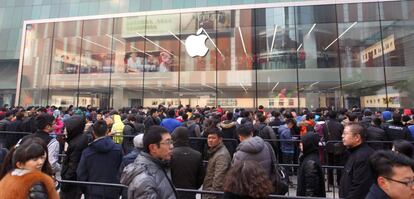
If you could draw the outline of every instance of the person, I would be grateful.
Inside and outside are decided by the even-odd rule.
[[[273,140],[277,139],[277,135],[276,134],[271,126],[267,125],[266,120],[266,116],[262,114],[264,113],[262,112],[258,112],[256,116],[257,116],[258,121],[255,126],[257,134],[257,136],[261,137],[263,139],[273,139]],[[277,142],[271,141],[266,141],[270,143],[274,151],[275,150],[277,149]]]
[[[13,117],[13,113],[11,111],[7,111],[4,115],[4,118],[0,120],[0,131],[5,131],[10,124]],[[10,135],[6,134],[0,134],[0,147],[3,148],[10,149],[15,143],[11,143],[9,139]]]
[[[231,156],[233,155],[237,147],[237,143],[235,139],[237,138],[236,131],[236,122],[232,120],[233,116],[233,113],[231,112],[227,112],[225,116],[225,120],[220,123],[220,127],[222,130],[224,138],[233,139],[226,142],[226,140],[224,143],[228,150]]]
[[[149,114],[144,121],[145,130],[148,130],[151,126],[155,125],[159,125],[161,122],[158,116],[159,115],[157,109],[153,108],[151,108],[149,112]]]
[[[325,126],[323,126],[323,133],[324,141],[328,142],[326,145],[327,157],[327,161],[328,165],[333,166],[339,166],[343,165],[342,159],[344,155],[345,148],[341,142],[342,138],[341,137],[343,133],[344,127],[339,120],[339,116],[337,120],[338,113],[335,111],[329,111],[328,114],[328,118],[325,122]],[[333,169],[328,169],[328,184],[333,186],[334,182],[334,174]],[[336,170],[337,174],[337,182],[338,186],[341,178],[342,170]],[[341,110],[341,115],[345,115],[346,110]]]
[[[287,120],[286,118],[285,124],[279,127],[279,131],[280,139],[284,140],[288,140],[286,141],[282,141],[280,145],[281,145],[282,158],[282,162],[286,164],[293,164],[294,146],[292,134],[292,128],[294,127],[295,123],[293,119],[289,118]]]
[[[344,172],[341,179],[339,189],[339,196],[342,198],[351,199],[355,199],[364,198],[373,182],[372,177],[371,171],[368,164],[367,160],[375,151],[365,143],[364,143],[366,135],[366,130],[360,123],[354,122],[349,122],[345,127],[342,135],[343,145],[347,147],[350,154],[344,168]]]
[[[401,115],[397,113],[393,113],[392,118],[392,122],[388,125],[385,127],[385,131],[387,138],[389,141],[400,140],[404,140],[411,141],[411,134],[406,126],[403,125],[401,121],[402,121]]]
[[[119,114],[115,113],[113,116],[113,123],[111,131],[109,135],[113,135],[113,139],[115,143],[120,144],[122,144],[123,140],[123,134],[125,125],[124,124],[121,119],[121,116]]]
[[[66,140],[68,146],[62,163],[62,167],[61,176],[62,180],[77,180],[77,175],[76,171],[81,157],[82,151],[88,146],[88,142],[89,138],[83,133],[85,125],[85,121],[83,117],[77,116],[73,116],[64,121],[67,135]],[[66,199],[64,198],[72,199],[81,198],[81,190],[79,186],[75,186],[72,184],[62,184],[60,194],[61,199]]]
[[[121,145],[117,144],[107,135],[109,130],[105,121],[99,120],[93,126],[93,135],[95,139],[82,153],[80,161],[77,170],[77,180],[81,181],[85,181],[109,183],[119,183],[118,172],[122,160],[123,154]],[[104,196],[108,199],[119,199],[120,188],[112,188],[97,186],[87,186],[86,194],[88,198],[101,198]]]
[[[224,184],[224,194],[223,199],[249,198],[267,198],[269,194],[273,192],[273,187],[271,182],[265,170],[259,163],[251,160],[238,163],[231,168],[225,177]]]
[[[119,171],[121,175],[123,171],[126,166],[134,162],[135,158],[136,159],[143,149],[143,135],[145,134],[139,134],[133,138],[134,149],[123,157]]]
[[[406,156],[390,151],[384,151],[380,150],[373,154],[369,159],[369,164],[372,170],[373,175],[374,183],[370,188],[368,193],[365,199],[409,199],[414,198],[414,161]]]
[[[302,151],[302,155],[299,160],[300,164],[298,174],[297,196],[323,197],[326,197],[324,178],[324,173],[320,162],[319,155],[319,141],[320,139],[318,134],[312,132],[308,132],[302,137],[300,145],[300,150]]]
[[[61,166],[58,160],[59,160],[58,154],[59,156],[60,147],[59,142],[54,138],[49,135],[53,130],[54,123],[55,119],[54,117],[46,113],[42,113],[37,116],[35,120],[37,125],[37,131],[33,134],[25,136],[23,139],[32,139],[33,137],[37,137],[42,139],[46,144],[47,142],[48,152],[48,160],[55,174],[61,170]]]
[[[136,119],[135,115],[131,114],[129,114],[126,121],[124,121],[124,126],[125,124],[123,131],[123,135],[128,136],[132,136],[130,137],[124,137],[122,143],[123,149],[125,153],[126,154],[130,153],[134,148],[133,139],[138,133],[143,133],[138,130],[140,129],[136,129],[136,124],[135,126]]]
[[[53,179],[48,175],[42,172],[48,166],[45,164],[47,157],[47,149],[40,144],[32,141],[29,141],[16,147],[16,148],[13,154],[12,162],[13,170],[0,180],[0,198],[5,199],[41,199],[46,198],[55,199],[59,198],[58,194],[55,189],[55,184]]]
[[[222,133],[220,129],[216,127],[212,127],[205,130],[205,134],[207,135],[207,139],[208,151],[207,150],[208,160],[207,169],[203,184],[203,190],[212,191],[223,191],[223,182],[227,171],[230,167],[231,159],[230,155],[227,149],[223,143],[223,137]],[[203,194],[202,197],[204,199],[213,199],[218,197],[213,195]]]
[[[160,125],[160,126],[165,127],[168,131],[168,132],[172,133],[174,130],[176,128],[182,125],[181,124],[181,123],[173,117],[175,117],[175,110],[173,109],[169,109],[167,113],[168,118],[163,119]]]
[[[398,153],[400,153],[406,155],[408,157],[413,159],[414,157],[414,149],[413,145],[409,142],[405,140],[394,140],[392,150]]]
[[[383,147],[385,147],[383,143],[380,143],[387,140],[386,137],[385,131],[381,128],[381,123],[382,123],[380,118],[375,118],[373,119],[372,119],[371,123],[367,129],[367,141],[375,141],[377,142],[368,143],[369,146],[376,150],[386,149]]]
[[[173,131],[172,138],[174,147],[172,152],[171,167],[171,175],[173,184],[178,188],[193,189],[199,189],[203,181],[203,162],[201,153],[191,148],[189,144],[188,129],[184,127],[178,127]],[[178,193],[179,198],[195,198],[195,193]]]
[[[241,142],[238,146],[232,160],[232,166],[243,162],[249,160],[253,160],[257,162],[262,166],[266,173],[270,176],[272,172],[272,159],[276,159],[276,157],[270,157],[273,155],[271,145],[266,143],[261,137],[257,136],[253,137],[254,128],[252,122],[246,122],[243,124],[241,124],[237,130],[237,133]]]
[[[173,142],[170,134],[167,129],[159,126],[151,126],[146,133],[144,133],[143,141],[144,145],[144,149],[133,163],[129,164],[124,170],[121,176],[121,183],[128,186],[128,199],[135,199],[158,198],[169,199],[173,199],[177,198],[177,194],[171,179],[171,175],[168,166],[169,160],[170,162],[173,146]]]

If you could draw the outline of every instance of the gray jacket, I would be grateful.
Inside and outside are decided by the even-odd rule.
[[[271,151],[269,150],[274,150],[268,147],[263,139],[257,136],[255,136],[243,141],[238,145],[237,150],[233,157],[232,166],[247,160],[252,160],[256,161],[262,165],[262,166],[268,173],[270,176],[272,169],[272,165],[271,156],[273,155]]]
[[[172,183],[171,178],[170,170],[165,167],[166,163],[153,157],[147,153],[141,151],[141,153],[134,162],[128,165],[123,171],[121,177],[121,183],[128,186],[128,199],[177,199],[175,188]]]

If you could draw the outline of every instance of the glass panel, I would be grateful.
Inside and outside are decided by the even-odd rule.
[[[48,90],[51,55],[52,40],[53,34],[53,23],[49,23],[45,24],[35,24],[26,26],[26,37],[23,61],[23,68],[21,76],[21,81],[19,105],[23,106],[36,105],[46,105],[47,103]]]
[[[339,74],[339,62],[337,50],[337,46],[332,43],[337,37],[335,5],[329,5],[327,6],[310,6],[296,7],[296,32],[298,45],[296,49],[299,79],[299,93],[301,101],[300,107],[305,107],[311,110],[321,107],[341,107],[340,79]]]
[[[203,12],[201,13],[187,13],[181,15],[181,33],[180,38],[182,42],[194,42],[191,38],[199,38],[199,45],[202,45],[205,38],[205,44],[209,50],[205,56],[203,56],[205,52],[195,52],[202,56],[199,56],[191,57],[182,43],[180,50],[180,97],[183,105],[189,104],[193,107],[198,105],[203,107],[206,106],[216,106],[216,58],[217,54],[215,49],[215,45],[217,46],[216,32],[217,18],[215,12]],[[196,37],[197,30],[202,32]],[[196,49],[206,49],[197,47]],[[191,50],[191,55],[194,55]],[[189,39],[192,34],[193,36]]]
[[[82,46],[80,65],[79,96],[79,106],[84,106],[91,105],[94,107],[109,108],[109,85],[111,66],[111,59],[113,55],[112,48],[112,38],[107,36],[112,35],[113,23],[113,19],[103,19],[99,20],[94,20],[84,21],[83,29]]]
[[[217,104],[224,108],[254,108],[255,106],[254,102],[256,93],[256,88],[255,71],[253,67],[254,41],[255,37],[254,20],[254,10],[237,10],[233,11],[217,12],[217,50],[211,50],[210,53],[214,52],[213,57],[217,64],[217,91],[218,99]]]
[[[298,108],[300,104],[305,104],[302,99],[298,100],[297,86],[296,51],[297,46],[295,30],[295,19],[293,6],[284,8],[269,8],[256,10],[256,33],[257,65],[257,71],[258,105],[262,105],[266,108]]]
[[[180,28],[179,24],[180,18],[179,13],[174,15],[163,15],[147,16],[146,21],[146,32],[140,31],[135,32],[137,36],[145,39],[145,56],[144,61],[145,65],[144,80],[144,106],[147,107],[156,106],[160,104],[168,106],[176,106],[180,104],[180,101],[178,97],[179,77],[179,62],[180,42],[177,38]]]
[[[151,55],[144,53],[145,47],[144,49],[145,39],[139,36],[135,33],[140,32],[145,32],[145,17],[130,17],[128,18],[121,18],[115,19],[115,27],[113,37],[114,54],[112,63],[115,67],[115,70],[111,78],[111,83],[113,106],[117,108],[127,106],[134,107],[142,105],[143,101],[143,86],[144,64],[144,58]],[[112,37],[110,34],[108,37]]]
[[[413,1],[401,1],[397,2],[385,2],[380,4],[381,13],[382,37],[382,45],[384,57],[387,82],[388,102],[388,106],[394,108],[410,108],[414,107],[414,77],[414,58],[412,55],[412,51],[414,43],[413,39],[414,27],[414,17],[412,9],[414,5]]]
[[[49,96],[49,101],[50,105],[62,106],[77,105],[78,95],[79,71],[79,67],[81,60],[80,54],[82,42],[82,21],[75,21],[73,22],[61,22],[55,23],[55,27],[52,54],[52,61],[50,82],[49,87],[50,91]]]
[[[342,23],[338,23],[338,32],[339,38],[336,45],[339,45],[338,49],[340,54],[342,89],[345,99],[345,108],[349,108],[356,106],[363,108],[383,108],[387,107],[387,103],[382,100],[386,95],[384,84],[384,76],[383,61],[381,43],[381,33],[380,24],[378,20],[369,21],[369,17],[366,22],[362,16],[375,16],[372,13],[378,13],[378,7],[376,3],[367,3],[375,5],[360,4],[352,5],[356,7],[357,20],[338,19]],[[351,16],[352,13],[347,13],[348,10],[342,5],[338,5],[336,10],[342,10],[346,16]],[[372,12],[371,14],[361,12]],[[372,9],[362,9],[368,7]],[[330,48],[334,48],[333,44]]]

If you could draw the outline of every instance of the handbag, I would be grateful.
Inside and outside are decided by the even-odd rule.
[[[288,185],[289,181],[289,177],[283,167],[279,166],[279,164],[277,163],[275,154],[271,146],[268,142],[265,142],[268,148],[271,152],[271,160],[272,172],[270,177],[271,179],[274,190],[274,193],[278,195],[284,195],[289,191],[289,187]]]

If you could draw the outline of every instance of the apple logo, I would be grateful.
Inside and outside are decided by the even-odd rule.
[[[185,45],[187,53],[192,57],[198,56],[202,57],[206,55],[209,49],[206,47],[205,42],[207,38],[208,37],[204,34],[201,34],[203,30],[201,27],[196,33],[196,35],[192,35],[188,36],[185,42]]]

